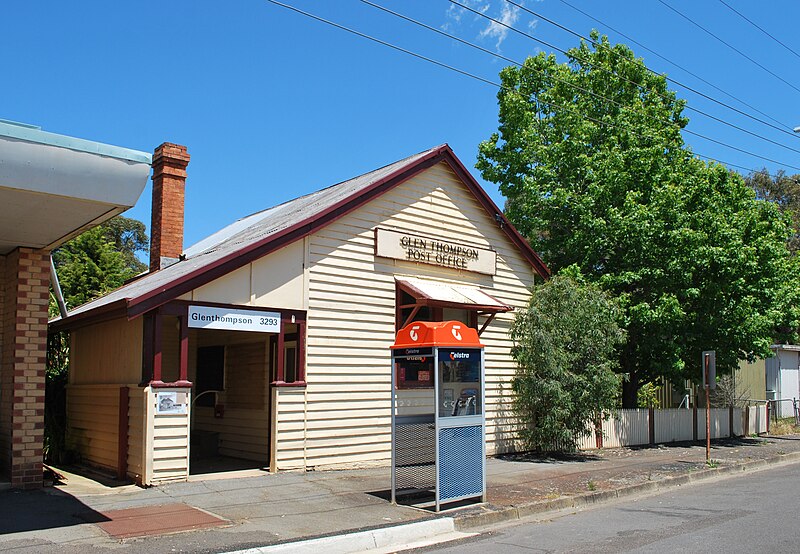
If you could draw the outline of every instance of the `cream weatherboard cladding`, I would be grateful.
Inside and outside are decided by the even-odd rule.
[[[307,239],[308,270],[307,389],[302,392],[286,389],[277,389],[277,469],[363,463],[386,460],[390,457],[390,348],[395,336],[395,275],[422,277],[479,286],[504,303],[521,309],[526,303],[535,271],[446,164],[440,163],[329,225]],[[374,256],[374,227],[389,228],[497,250],[497,275],[490,276]],[[507,450],[513,446],[507,392],[514,370],[508,333],[513,314],[499,314],[482,335],[486,348],[487,378],[487,453]]]
[[[180,296],[179,300],[306,311],[306,386],[268,386],[274,374],[267,335],[231,334],[224,343],[240,345],[239,360],[244,373],[261,372],[263,380],[244,379],[253,389],[235,391],[234,383],[225,383],[224,417],[215,417],[212,407],[195,406],[195,428],[220,435],[220,453],[261,461],[268,455],[271,470],[386,462],[390,456],[390,350],[395,337],[396,277],[414,277],[481,288],[500,302],[518,309],[525,307],[536,273],[531,263],[444,160],[370,200],[318,230]],[[128,471],[146,485],[188,477],[190,414],[156,414],[154,389],[129,386]],[[73,344],[80,363],[70,387],[79,395],[80,385],[101,382],[123,385],[137,382],[141,375],[143,319],[138,317],[73,329]],[[509,405],[509,382],[514,373],[508,333],[514,312],[498,314],[481,336],[486,346],[487,453],[512,450],[514,424]],[[496,251],[495,275],[375,256],[375,228],[388,229]],[[176,316],[162,316],[162,367],[164,380],[177,380],[179,334]],[[197,348],[213,338],[210,331],[189,330],[188,379],[193,382]],[[112,467],[111,444],[102,446],[105,465]],[[226,369],[226,381],[238,376]],[[91,342],[109,346],[93,350]],[[151,280],[165,279],[158,271]]]

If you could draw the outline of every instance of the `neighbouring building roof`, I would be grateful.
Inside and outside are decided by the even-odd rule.
[[[499,209],[456,157],[449,146],[445,144],[419,153],[373,171],[243,218],[202,240],[185,250],[180,261],[163,269],[146,274],[106,295],[69,311],[69,318],[51,321],[55,328],[67,328],[83,319],[118,309],[129,317],[134,317],[169,301],[248,263],[312,233],[428,168],[445,161],[461,179],[491,216],[502,223],[501,228],[542,277],[549,276],[549,270],[536,253],[507,220]]]
[[[133,206],[138,199],[147,182],[150,172],[151,156],[147,153],[44,131],[37,126],[0,120],[0,255],[6,254],[19,246],[51,250],[73,237]]]

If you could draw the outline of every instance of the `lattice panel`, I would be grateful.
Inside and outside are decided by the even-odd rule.
[[[483,494],[483,439],[481,426],[471,426],[467,427],[445,428],[439,431],[439,496],[441,501]]]
[[[422,423],[396,424],[395,464],[396,486],[397,494],[426,490],[432,490],[435,486],[435,432],[434,423]]]

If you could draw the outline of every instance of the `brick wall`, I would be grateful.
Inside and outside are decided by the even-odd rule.
[[[184,212],[186,170],[190,157],[185,146],[164,143],[155,150],[152,163],[153,171],[153,185],[150,262],[150,270],[155,271],[167,265],[169,261],[176,261],[183,252]]]
[[[47,333],[47,315],[49,292],[49,252],[22,247],[6,256],[2,285],[2,352],[0,356],[0,460],[3,472],[10,476],[12,487],[33,488],[42,486],[42,471]]]

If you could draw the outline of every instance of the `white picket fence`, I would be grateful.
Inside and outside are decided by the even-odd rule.
[[[696,421],[697,428],[693,429],[695,418],[694,410],[682,409],[662,409],[652,410],[652,426],[653,440],[651,441],[650,409],[622,409],[614,412],[609,419],[602,421],[602,447],[607,448],[646,445],[652,442],[659,444],[682,441],[701,440],[706,438],[706,413],[704,409],[697,410]],[[733,428],[731,434],[731,413],[729,408],[711,408],[709,424],[711,439],[745,435],[745,411],[734,407],[732,420]],[[747,434],[767,432],[766,406],[754,406],[748,408],[747,423]],[[598,447],[595,433],[580,440],[578,446],[582,450],[592,450]]]

